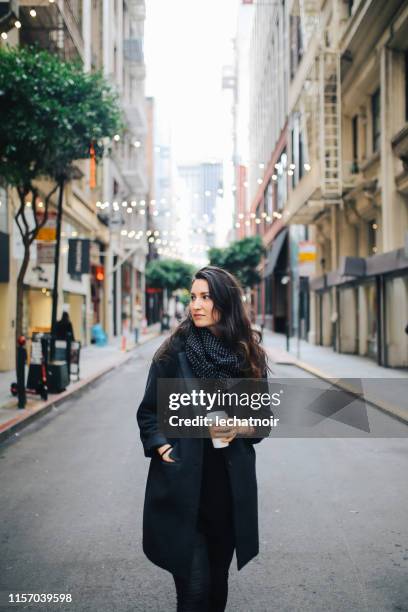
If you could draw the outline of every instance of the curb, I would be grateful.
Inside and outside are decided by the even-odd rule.
[[[345,391],[348,391],[358,396],[362,393],[357,388],[349,384],[343,383],[336,377],[332,377],[320,370],[304,362],[300,361],[295,358],[290,356],[290,361],[284,362],[290,365],[293,365],[325,381],[330,382],[335,386]],[[365,395],[364,401],[368,404],[395,418],[404,424],[408,424],[408,415],[400,409],[387,402],[377,399],[371,399]],[[272,359],[273,352],[270,349],[266,349]]]
[[[0,425],[0,444],[37,419],[51,411],[54,407],[62,403],[68,399],[78,394],[89,385],[105,375],[107,373],[126,363],[132,356],[134,349],[142,346],[160,335],[160,333],[151,336],[142,343],[126,351],[116,362],[104,367],[85,379],[79,381],[74,383],[67,389],[58,395],[47,400],[36,407],[30,408],[20,409],[18,415]]]

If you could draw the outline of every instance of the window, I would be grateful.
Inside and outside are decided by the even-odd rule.
[[[368,244],[369,256],[377,253],[377,235],[378,227],[377,223],[375,219],[374,219],[368,223]]]
[[[379,151],[380,145],[381,126],[380,121],[380,88],[372,96],[371,100],[372,120],[372,133],[373,139],[372,144],[373,148],[373,152]]]
[[[408,52],[405,52],[405,118],[407,122],[408,120]]]
[[[279,160],[275,167],[277,171],[277,209],[278,211],[282,210],[286,202],[287,196],[287,176],[286,172],[287,164],[287,155],[285,150],[281,155]]]
[[[351,173],[355,174],[359,172],[358,161],[359,157],[358,153],[358,115],[355,115],[352,119],[352,157],[353,155]]]
[[[8,222],[7,193],[4,188],[0,187],[0,231],[6,233],[8,232]]]
[[[303,54],[302,44],[301,27],[301,23],[300,16],[296,15],[290,15],[290,44],[291,48],[290,63],[290,71],[291,79],[293,79],[295,75]]]
[[[268,182],[265,198],[265,211],[267,215],[267,216],[272,217],[273,207],[273,186],[271,181]]]
[[[262,219],[261,214],[261,213],[263,206],[262,207],[263,202],[260,204],[259,204],[256,210],[256,219]],[[261,224],[263,223],[255,223],[256,229],[256,234],[259,235],[260,235],[261,231]]]

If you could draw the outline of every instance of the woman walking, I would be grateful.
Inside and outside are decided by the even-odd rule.
[[[188,315],[155,354],[149,372],[145,394],[136,414],[145,455],[151,458],[146,487],[143,522],[143,551],[152,562],[172,573],[176,587],[178,612],[221,612],[225,610],[228,593],[228,573],[235,549],[239,571],[259,552],[256,478],[254,445],[263,438],[248,437],[255,433],[253,428],[210,427],[211,438],[168,438],[159,429],[157,415],[157,382],[159,378],[209,379],[248,378],[267,378],[266,354],[260,345],[260,334],[252,329],[244,307],[242,291],[234,276],[219,268],[207,265],[196,273],[191,286],[191,300]],[[225,448],[214,448],[212,438],[218,438],[225,443]]]

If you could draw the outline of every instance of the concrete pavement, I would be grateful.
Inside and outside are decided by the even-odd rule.
[[[156,338],[130,355],[129,360],[62,404],[0,446],[0,488],[3,498],[0,507],[0,609],[40,610],[37,606],[1,606],[10,592],[72,593],[73,604],[42,606],[41,610],[66,610],[78,612],[172,612],[177,608],[172,575],[153,565],[143,554],[141,542],[144,493],[149,460],[144,457],[135,417],[144,389],[151,356],[163,338]],[[406,519],[406,496],[408,465],[407,440],[402,438],[364,439],[268,439],[256,445],[259,500],[260,554],[238,573],[235,556],[231,565],[228,612],[391,612],[408,610],[408,527]],[[408,427],[384,414],[380,416],[405,432]],[[278,375],[292,372],[291,366],[276,365]]]
[[[33,420],[45,414],[55,406],[77,393],[111,370],[126,362],[130,357],[130,351],[138,348],[133,341],[128,341],[122,346],[122,338],[117,338],[111,343],[102,347],[91,345],[81,349],[80,364],[80,377],[79,381],[71,383],[64,392],[57,394],[50,394],[47,401],[42,401],[38,395],[27,395],[27,405],[25,409],[17,409],[17,399],[12,397],[10,390],[10,384],[15,378],[15,371],[0,373],[0,442],[10,436],[15,434]],[[160,335],[160,324],[156,324],[149,327],[140,337],[140,345]]]
[[[373,360],[355,355],[335,353],[332,348],[317,346],[301,340],[298,344],[296,339],[291,339],[289,353],[286,349],[286,336],[274,333],[268,330],[264,330],[263,342],[273,363],[293,366],[312,375],[331,382],[335,381],[338,387],[359,393],[362,384],[366,401],[383,411],[404,422],[408,422],[408,369],[401,369],[385,368],[377,365]]]

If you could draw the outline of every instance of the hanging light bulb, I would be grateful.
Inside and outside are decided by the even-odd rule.
[[[37,14],[35,9],[31,9],[29,12],[30,16],[34,18],[35,18]]]

